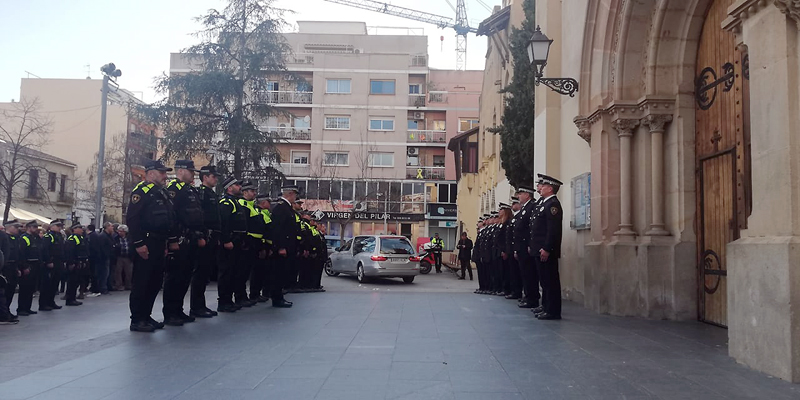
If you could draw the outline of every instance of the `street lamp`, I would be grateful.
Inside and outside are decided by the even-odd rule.
[[[528,53],[529,59],[535,70],[535,85],[543,84],[560,94],[573,97],[579,86],[576,80],[572,78],[543,78],[543,72],[548,60],[550,47],[554,41],[548,38],[541,30],[538,25],[528,44]]]
[[[121,70],[117,69],[114,63],[108,63],[100,68],[103,74],[103,78],[101,100],[101,117],[100,136],[99,143],[97,181],[95,205],[95,226],[102,226],[103,213],[102,209],[103,205],[103,174],[105,138],[107,110],[107,104],[110,80],[115,80],[122,75]]]

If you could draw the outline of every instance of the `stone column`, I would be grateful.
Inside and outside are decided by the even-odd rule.
[[[642,120],[642,124],[648,126],[651,134],[651,172],[652,206],[652,221],[649,229],[645,234],[649,236],[666,236],[670,233],[665,229],[664,214],[664,161],[663,138],[666,124],[672,121],[672,115],[649,115]]]
[[[612,122],[612,126],[618,132],[620,140],[620,220],[619,230],[614,234],[621,236],[634,236],[637,234],[633,231],[632,216],[632,175],[631,171],[632,161],[632,150],[631,146],[633,131],[640,123],[638,119],[618,119]]]

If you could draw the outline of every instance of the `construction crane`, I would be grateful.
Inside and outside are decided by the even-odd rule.
[[[477,29],[469,26],[467,19],[465,0],[457,0],[456,13],[455,19],[448,17],[394,5],[385,2],[370,0],[324,0],[330,2],[345,5],[404,18],[435,25],[441,29],[448,28],[453,28],[456,32],[456,70],[464,70],[466,66],[467,44],[467,33],[477,33]]]

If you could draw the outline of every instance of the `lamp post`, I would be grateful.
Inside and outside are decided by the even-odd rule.
[[[107,110],[107,105],[109,86],[109,81],[114,81],[122,74],[121,70],[117,69],[114,63],[109,63],[101,67],[101,71],[103,74],[103,78],[101,100],[101,112],[99,150],[97,163],[98,167],[95,206],[95,225],[101,227],[103,222],[103,175],[105,138]]]
[[[573,97],[578,90],[579,86],[578,82],[572,78],[543,78],[543,72],[548,60],[550,47],[554,41],[548,38],[542,31],[538,25],[528,44],[528,53],[529,59],[535,70],[535,76],[534,85],[543,84],[559,94],[566,95]]]

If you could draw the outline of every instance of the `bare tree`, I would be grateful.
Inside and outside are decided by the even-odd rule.
[[[128,161],[128,139],[126,131],[112,136],[110,142],[105,145],[105,159],[103,167],[104,181],[102,192],[104,208],[109,209],[113,208],[125,210],[127,197],[132,190],[131,167]],[[97,177],[99,151],[94,155],[94,162],[84,173],[86,179],[80,179],[84,192],[88,194],[90,199],[95,199],[97,190],[95,184]],[[91,215],[97,220],[94,209],[92,209]]]
[[[38,100],[21,99],[20,101],[0,110],[0,138],[2,149],[0,168],[0,186],[5,196],[5,204],[3,212],[3,219],[7,221],[14,195],[14,189],[33,173],[44,177],[47,170],[44,166],[42,158],[46,156],[38,150],[47,144],[52,124],[51,120],[40,113],[40,105]],[[38,196],[39,193],[45,193],[44,189],[39,180],[30,180],[36,186],[29,189],[29,197],[35,198],[45,204],[52,205],[48,196]]]

